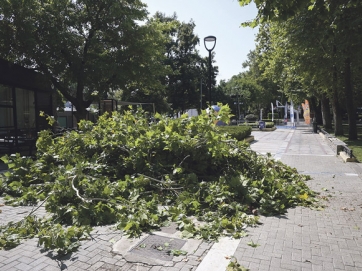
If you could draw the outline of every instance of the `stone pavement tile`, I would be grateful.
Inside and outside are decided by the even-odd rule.
[[[24,256],[20,254],[19,256],[20,256],[18,259],[19,262],[29,265],[36,260],[34,259],[36,258],[32,258],[25,256]]]
[[[258,263],[250,262],[249,266],[247,267],[251,270],[259,270],[259,268],[260,264]]]
[[[151,268],[151,266],[141,265],[134,265],[133,268],[135,268],[135,271],[149,271]]]
[[[194,266],[189,265],[185,265],[180,271],[191,271],[195,270]]]
[[[128,266],[124,266],[117,270],[118,271],[136,271],[136,269],[132,267],[134,266],[131,264]],[[108,269],[108,270],[101,267],[102,268],[97,269],[100,271],[112,271]]]
[[[300,251],[296,252],[292,252],[292,261],[297,261],[301,262],[302,260],[302,252]]]
[[[52,265],[48,265],[42,270],[46,271],[44,270],[49,271],[57,271],[62,270],[60,268]]]
[[[177,269],[177,270],[181,270],[186,264],[186,262],[181,261],[177,263],[173,266],[173,267]]]
[[[291,264],[293,263],[281,263],[281,268],[282,268],[292,271],[302,271],[302,267],[294,265]]]
[[[0,250],[0,255],[5,256],[6,254],[6,259],[2,261],[2,263],[7,265],[13,262],[18,260],[19,256],[19,254],[17,254],[11,251],[12,250],[8,251]],[[8,252],[10,253],[7,253]]]
[[[86,263],[90,261],[91,259],[92,258],[81,254],[77,254],[76,257],[77,261],[75,262],[81,262]]]
[[[99,268],[105,263],[101,262],[97,262],[93,264],[88,268],[88,271],[94,271],[99,270]]]
[[[316,271],[320,271],[333,270],[333,268],[331,269],[324,269],[323,266],[317,265],[312,265],[311,267],[303,268],[301,269],[304,271],[310,271],[308,270]]]
[[[35,271],[47,270],[47,268],[46,268],[48,265],[44,263],[40,263],[35,266],[32,266],[32,269],[30,270]]]
[[[361,262],[359,261],[355,261],[354,263],[356,267],[356,268],[360,268],[362,271],[362,260]]]
[[[103,256],[95,253],[91,253],[94,255],[89,255],[90,259],[87,261],[85,262],[87,263],[91,265],[92,265],[102,260]]]
[[[19,264],[14,266],[14,268],[18,268],[16,269],[24,271],[32,270],[33,267],[25,263],[20,262]]]
[[[13,261],[3,266],[1,270],[3,271],[14,270],[14,266],[18,265],[19,264],[21,263],[19,262],[15,260],[16,261]]]
[[[351,256],[349,255],[344,255],[346,256],[342,256],[343,260],[343,263],[347,266],[352,266],[354,267],[355,265],[353,260]]]
[[[88,270],[91,266],[91,265],[85,262],[79,261],[77,261],[73,263],[69,268],[71,270],[78,270],[76,269]]]
[[[270,269],[270,265],[268,264],[262,264],[262,262],[259,266],[259,269],[257,270],[262,271],[269,271]]]
[[[102,262],[114,265],[115,264],[118,262],[118,259],[114,259],[110,257],[103,257],[101,260]]]
[[[351,256],[354,262],[361,262],[362,264],[362,256],[360,255],[355,254],[351,254]]]

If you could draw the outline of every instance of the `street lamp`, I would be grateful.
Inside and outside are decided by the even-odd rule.
[[[214,48],[215,48],[216,42],[216,37],[214,36],[208,36],[204,38],[204,44],[207,51],[208,49],[209,53],[209,80],[208,84],[209,92],[209,103],[210,107],[212,105],[211,88],[211,53]]]

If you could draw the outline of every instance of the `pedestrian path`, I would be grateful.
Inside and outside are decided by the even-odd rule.
[[[254,150],[264,154],[270,152],[275,158],[292,167],[297,168],[300,173],[308,174],[313,178],[307,183],[312,189],[320,193],[321,198],[329,199],[324,209],[318,210],[300,207],[289,209],[285,215],[261,218],[262,225],[255,228],[249,229],[249,236],[242,239],[234,255],[239,263],[250,270],[274,270],[278,271],[289,270],[362,270],[362,197],[361,164],[346,163],[330,149],[324,139],[317,134],[313,134],[311,128],[307,126],[301,126],[294,130],[277,130],[273,133],[253,132],[256,141],[251,146]],[[250,240],[259,245],[255,249],[247,245]]]
[[[110,227],[96,227],[92,233],[92,239],[83,242],[79,251],[60,259],[37,246],[36,239],[24,241],[20,246],[8,251],[0,250],[0,270],[73,270],[172,271],[224,271],[232,256],[240,264],[252,271],[267,270],[327,270],[362,270],[362,166],[356,163],[345,163],[338,157],[321,136],[312,133],[312,127],[301,125],[293,129],[278,129],[272,132],[252,131],[255,141],[251,144],[251,148],[263,155],[269,153],[276,159],[292,167],[297,168],[300,173],[307,174],[313,178],[307,184],[314,190],[320,193],[321,199],[326,199],[324,208],[319,210],[300,207],[289,209],[286,214],[272,217],[261,217],[262,224],[257,227],[246,229],[249,235],[239,240],[222,239],[219,243],[195,242],[192,250],[187,257],[179,257],[173,265],[147,264],[147,260],[135,261],[130,257],[115,252],[115,245],[122,241],[122,233]],[[0,224],[19,220],[32,210],[32,207],[17,207],[1,206]],[[163,229],[163,236],[172,236],[176,233],[171,229]],[[45,215],[44,209],[38,208],[37,215]],[[253,248],[247,244],[251,241],[259,246]]]

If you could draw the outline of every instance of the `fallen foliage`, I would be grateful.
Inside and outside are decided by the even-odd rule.
[[[76,246],[67,248],[73,243],[84,238],[90,230],[90,226],[112,224],[130,236],[138,236],[143,232],[151,231],[174,221],[185,238],[200,238],[212,241],[225,234],[237,238],[245,236],[244,229],[248,226],[255,226],[258,222],[258,216],[252,215],[257,213],[268,215],[284,213],[286,209],[298,205],[308,206],[313,202],[314,194],[305,183],[308,177],[270,157],[257,155],[247,144],[235,140],[212,124],[216,118],[223,120],[229,117],[229,108],[222,105],[219,114],[208,115],[205,111],[200,116],[189,118],[185,116],[175,119],[157,115],[158,122],[150,124],[142,111],[137,112],[127,111],[122,114],[115,113],[111,116],[103,115],[96,124],[88,121],[80,121],[78,131],[70,131],[56,137],[51,131],[41,131],[37,143],[37,155],[35,160],[17,154],[1,158],[11,170],[2,176],[2,192],[7,204],[18,205],[35,205],[42,201],[52,217],[42,222],[38,219],[28,217],[16,227],[25,234],[13,232],[9,235],[9,228],[13,231],[15,227],[8,225],[0,228],[0,248],[12,247],[17,244],[19,239],[38,236],[41,244],[45,244],[48,249],[57,249],[63,253],[71,252]],[[53,232],[61,231],[61,240],[55,240]]]

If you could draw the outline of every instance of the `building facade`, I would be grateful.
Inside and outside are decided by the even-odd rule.
[[[0,153],[8,153],[16,152],[24,148],[29,148],[31,153],[37,137],[37,132],[43,129],[49,128],[46,119],[40,116],[40,112],[42,111],[49,115],[54,115],[53,98],[53,90],[49,81],[42,75],[36,72],[11,63],[0,58]]]

